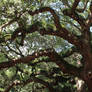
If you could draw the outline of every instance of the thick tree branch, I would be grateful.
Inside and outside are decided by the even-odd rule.
[[[41,29],[40,34],[43,35],[50,35],[57,36],[63,38],[63,39],[68,41],[70,43],[78,47],[80,46],[80,44],[79,40],[76,36],[69,32],[65,29],[63,27],[62,31],[60,31],[56,30],[56,31],[52,29],[48,29],[50,28],[46,29]]]
[[[72,10],[73,13],[75,11],[80,1],[81,0],[75,0],[73,4],[71,11]]]
[[[72,9],[69,10],[67,9],[63,11],[64,15],[68,16],[77,21],[83,29],[88,26],[86,25],[85,20],[82,16],[78,15],[76,11],[83,12],[85,9],[89,0],[87,0],[85,6],[83,7],[85,8],[80,10],[76,9],[80,1],[81,0],[75,0],[73,4]]]
[[[80,43],[78,38],[76,36],[69,32],[68,31],[68,30],[64,28],[63,27],[61,31],[55,30],[49,28],[47,29],[43,28],[39,29],[41,28],[36,24],[34,24],[30,26],[31,27],[25,30],[27,31],[23,30],[25,31],[20,31],[23,29],[18,28],[17,30],[16,28],[16,32],[15,30],[13,34],[12,33],[11,41],[15,40],[15,38],[19,36],[17,35],[22,32],[27,32],[24,34],[32,33],[37,31],[42,35],[51,35],[58,36],[66,40],[70,43],[78,47],[79,47]]]
[[[46,33],[44,31],[44,35],[45,34],[49,33],[47,34],[50,35],[48,34],[52,35],[59,36],[65,39],[66,41],[67,39],[70,43],[75,45],[76,46],[80,45],[79,44],[77,37],[72,34],[66,29],[61,27],[61,26],[58,15],[56,14],[54,10],[48,7],[45,7],[40,9],[33,11],[35,12],[29,11],[28,12],[29,14],[33,16],[33,15],[44,12],[48,11],[52,14],[54,18],[54,22],[56,27],[58,31],[53,32],[55,31],[50,29],[48,30],[51,32],[45,31],[48,32]],[[23,29],[19,28],[15,30],[11,38],[11,43],[14,39],[15,41],[15,38],[19,36],[19,33],[21,33],[21,36],[20,34],[21,38],[21,43],[20,44],[22,45],[24,41],[24,39],[26,35],[26,33],[31,33],[36,31],[39,30],[40,27],[36,24],[34,24],[29,28],[31,29]],[[8,25],[12,23],[12,22],[16,20],[12,20],[12,21],[8,23]],[[44,28],[43,31],[45,30]]]
[[[26,64],[35,59],[36,58],[38,58],[42,56],[48,56],[52,62],[56,63],[60,68],[62,71],[66,73],[75,75],[79,77],[80,75],[79,70],[80,72],[80,69],[69,64],[64,60],[62,58],[59,54],[58,56],[58,52],[57,54],[54,50],[48,49],[44,51],[39,51],[39,53],[36,52],[31,55],[21,58],[15,60],[7,61],[9,62],[4,62],[0,63],[0,70],[6,68],[12,67],[16,65],[17,64],[22,63],[26,63]]]
[[[35,16],[33,15],[45,12],[50,12],[52,14],[54,18],[54,22],[57,29],[60,30],[62,29],[60,22],[59,16],[58,16],[52,8],[48,7],[44,7],[42,8],[41,8],[32,12],[33,11],[28,11],[28,12],[31,16]]]
[[[53,60],[60,68],[64,73],[68,73],[68,74],[76,76],[81,77],[80,75],[81,71],[81,69],[74,66],[68,63],[59,55],[55,52],[54,53],[50,58],[52,57],[54,60]]]
[[[73,36],[73,34],[70,35],[70,32],[66,29],[61,26],[61,24],[60,24],[60,19],[59,19],[59,16],[55,13],[55,11],[51,8],[50,7],[44,7],[37,10],[36,10],[32,12],[32,11],[28,11],[28,13],[31,15],[34,16],[35,14],[39,14],[40,13],[48,11],[47,12],[50,12],[53,16],[54,17],[54,22],[57,29],[59,32],[56,32],[56,35],[58,33],[58,35],[61,34],[61,37],[63,37],[65,40],[68,40],[71,43],[72,42],[72,44],[76,45],[76,42],[78,42],[77,36],[76,38]],[[53,32],[53,35],[55,32]],[[75,42],[75,39],[76,39],[76,42]],[[72,41],[69,40],[71,39]],[[81,22],[83,24],[83,22]],[[68,39],[65,39],[68,38]],[[72,39],[71,38],[72,38]],[[74,40],[74,41],[73,41]],[[78,44],[77,44],[78,45]]]

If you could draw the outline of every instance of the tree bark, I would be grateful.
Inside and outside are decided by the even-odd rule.
[[[90,51],[88,54],[87,52],[83,54],[86,54],[84,56],[85,64],[83,74],[83,78],[88,87],[89,92],[92,92],[92,57]]]

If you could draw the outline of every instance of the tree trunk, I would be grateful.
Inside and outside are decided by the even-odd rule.
[[[84,68],[82,73],[82,77],[86,84],[87,84],[89,92],[92,92],[92,57],[91,48],[89,44],[87,43],[89,42],[84,42],[83,40],[81,47],[82,45],[81,49],[81,53],[83,57],[84,63]]]
[[[85,54],[84,60],[85,58],[85,64],[83,74],[84,80],[88,87],[89,92],[92,92],[92,58],[91,53],[87,53],[89,54]]]
[[[88,80],[87,80],[88,92],[92,92],[92,81]]]

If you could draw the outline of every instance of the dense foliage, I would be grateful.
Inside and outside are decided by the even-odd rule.
[[[0,92],[89,92],[87,91],[92,92],[92,86],[91,88],[92,82],[92,48],[92,33],[91,35],[92,29],[92,1],[90,0],[0,0]]]

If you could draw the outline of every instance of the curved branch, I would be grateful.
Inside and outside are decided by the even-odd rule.
[[[14,86],[21,85],[25,86],[26,85],[31,82],[41,83],[42,84],[49,89],[49,92],[55,92],[54,88],[51,86],[53,85],[51,85],[47,82],[45,82],[45,81],[33,76],[32,77],[25,81],[26,82],[20,83],[20,81],[15,81],[11,84],[9,86],[4,92],[9,92]]]
[[[18,34],[22,32],[27,32],[24,34],[32,33],[37,31],[42,35],[51,35],[58,36],[66,40],[70,43],[78,47],[81,47],[79,46],[80,44],[79,39],[74,35],[72,33],[68,32],[68,30],[64,28],[61,29],[61,31],[51,29],[51,28],[46,29],[44,28],[40,28],[39,25],[35,24],[34,24],[30,26],[31,27],[25,30],[27,31],[20,31],[22,30],[18,28],[17,30],[16,28],[16,32],[15,30],[13,34],[12,33],[11,41],[15,40],[16,38],[17,36],[18,38]]]
[[[33,15],[38,14],[44,12],[49,12],[53,15],[54,19],[54,22],[57,29],[60,30],[62,29],[60,22],[59,16],[58,16],[52,8],[48,7],[44,7],[42,8],[41,8],[32,12],[33,11],[28,11],[28,12],[31,16],[35,16]]]
[[[48,34],[58,36],[63,38],[68,41],[72,44],[76,45],[74,46],[79,46],[79,39],[74,35],[70,33],[67,29],[62,27],[59,20],[59,17],[52,8],[48,7],[44,7],[42,8],[41,8],[32,12],[33,11],[28,11],[29,14],[33,16],[36,14],[44,12],[49,12],[53,15],[54,19],[54,22],[57,29],[57,31],[56,31],[52,29],[47,29],[49,30],[44,29],[40,29],[40,26],[36,23],[30,26],[31,27],[27,29],[23,29],[19,28],[15,30],[11,38],[11,42],[12,41],[17,37],[19,33],[27,35],[26,34],[26,33],[30,33],[41,30],[44,31],[43,34],[47,34],[50,35]],[[24,39],[22,35],[21,34],[22,37],[21,38],[22,43]],[[41,33],[42,35],[42,32]]]
[[[12,67],[16,65],[16,64],[23,63],[27,64],[28,63],[36,58],[38,58],[42,56],[48,56],[52,62],[56,63],[60,68],[63,72],[73,75],[80,77],[80,71],[81,73],[80,69],[69,64],[64,60],[62,58],[59,54],[58,56],[58,52],[57,54],[54,50],[48,49],[47,50],[43,50],[38,52],[36,52],[31,55],[24,57],[14,60],[8,61],[9,62],[4,62],[0,63],[0,70],[6,68]]]
[[[62,31],[60,31],[56,30],[56,31],[52,29],[48,28],[49,29],[41,29],[40,34],[43,35],[50,35],[57,36],[63,38],[63,39],[68,41],[70,43],[76,46],[76,47],[80,47],[80,42],[78,38],[76,36],[69,32],[64,28],[63,27]]]

